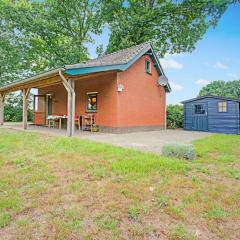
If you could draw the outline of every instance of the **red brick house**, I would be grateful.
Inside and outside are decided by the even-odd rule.
[[[24,94],[22,99],[24,100],[23,115],[24,128],[27,129],[27,122],[26,118],[28,95],[31,88],[38,88],[38,93],[35,97],[34,125],[46,125],[46,120],[49,115],[67,115],[67,123],[68,135],[71,136],[74,131],[74,119],[76,115],[79,116],[90,113],[94,115],[100,131],[115,132],[125,132],[143,130],[151,130],[164,129],[166,125],[166,93],[171,91],[170,86],[151,44],[145,43],[78,64],[64,66],[63,68],[55,69],[18,82],[13,83],[0,88],[0,109],[3,109],[2,105],[5,94],[17,90],[22,90]],[[0,123],[3,123],[3,111],[0,110]]]

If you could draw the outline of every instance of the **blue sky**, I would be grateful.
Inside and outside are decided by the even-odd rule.
[[[240,5],[236,5],[230,7],[221,18],[216,28],[212,28],[207,31],[202,40],[199,40],[194,51],[190,53],[184,53],[177,55],[166,55],[164,59],[160,60],[166,74],[170,81],[173,90],[167,97],[167,104],[173,104],[178,103],[184,100],[197,96],[201,87],[213,80],[221,80],[228,81],[238,79],[240,79]],[[106,47],[109,37],[109,30],[105,28],[101,36],[94,36],[95,41],[95,45],[88,45],[91,58],[96,57],[95,49],[97,45],[102,44]]]

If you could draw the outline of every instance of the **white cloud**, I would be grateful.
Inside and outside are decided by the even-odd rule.
[[[231,73],[226,74],[232,79],[235,80],[239,78],[237,74]]]
[[[204,86],[210,83],[210,81],[208,80],[202,79],[200,79],[195,82],[195,83],[201,86]]]
[[[174,91],[179,91],[183,90],[183,86],[180,85],[172,82],[170,82],[171,89]]]
[[[166,68],[171,69],[182,69],[183,67],[183,65],[175,60],[171,58],[168,59],[164,58],[166,59],[161,59],[161,61],[160,61],[163,67],[163,68],[168,69]]]
[[[212,66],[219,69],[227,69],[228,67],[219,61],[218,61]]]

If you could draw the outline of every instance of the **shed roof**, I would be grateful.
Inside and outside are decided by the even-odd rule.
[[[184,104],[185,103],[191,102],[193,101],[200,100],[206,98],[210,98],[223,100],[228,101],[233,101],[240,102],[240,99],[229,98],[229,97],[218,96],[204,95],[206,96],[201,96],[187,100],[180,102]]]
[[[60,70],[69,75],[78,75],[87,74],[106,71],[125,71],[129,67],[142,56],[145,54],[149,54],[153,60],[156,68],[159,74],[165,76],[165,75],[157,56],[153,49],[153,48],[150,42],[147,42],[128,48],[109,54],[93,59],[88,60],[88,61],[76,64],[71,65],[67,65],[61,68],[55,69],[42,73],[33,76],[20,81],[16,81],[4,86],[0,88],[0,92],[6,91],[11,88],[21,86],[24,84],[31,83],[37,80],[41,80],[42,76],[46,77],[53,74],[58,72]],[[159,84],[165,87],[170,93],[171,89],[168,80],[166,77],[164,78],[159,78]]]

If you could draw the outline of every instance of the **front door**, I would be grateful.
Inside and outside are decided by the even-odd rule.
[[[47,116],[52,115],[52,96],[51,95],[47,95]]]
[[[192,129],[196,131],[208,131],[208,116],[207,107],[207,103],[196,103],[198,104],[193,104],[193,108],[192,123]]]

